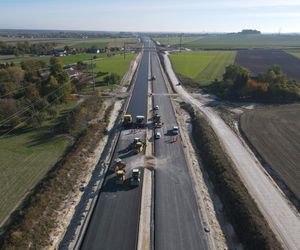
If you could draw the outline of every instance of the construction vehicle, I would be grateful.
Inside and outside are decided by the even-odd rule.
[[[137,154],[141,152],[143,152],[145,143],[141,140],[139,138],[135,138],[133,142],[129,145],[128,150],[128,151],[132,150]]]
[[[161,126],[161,118],[159,114],[157,113],[159,112],[155,112],[154,116],[153,117],[153,123],[155,128],[160,128]]]
[[[122,185],[124,183],[125,179],[125,170],[123,169],[116,171],[116,178],[117,176],[116,180],[116,184],[118,185]]]
[[[136,168],[132,170],[132,175],[130,181],[131,186],[139,186],[140,180],[140,170]]]
[[[132,125],[132,118],[131,114],[125,114],[123,117],[123,126],[126,127],[131,127]]]
[[[141,115],[137,115],[139,116],[136,116],[136,120],[135,124],[137,128],[141,128],[145,127],[145,117]]]
[[[126,165],[126,163],[121,160],[123,159],[118,158],[116,159],[115,159],[113,167],[113,171],[116,172],[119,170],[125,169]]]

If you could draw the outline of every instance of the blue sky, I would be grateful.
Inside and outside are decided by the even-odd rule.
[[[280,28],[283,33],[292,32],[300,32],[300,0],[257,0],[253,1],[237,0],[162,0],[109,0],[107,1],[101,0],[8,0],[0,0],[0,28],[51,29],[92,30],[117,31],[158,31],[181,32],[232,32],[247,28],[257,29],[266,32],[278,32]]]

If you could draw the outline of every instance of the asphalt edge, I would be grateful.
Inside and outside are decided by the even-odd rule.
[[[79,250],[81,246],[91,218],[95,207],[97,203],[102,186],[109,166],[112,160],[113,155],[115,151],[117,143],[120,137],[121,131],[117,131],[113,136],[111,146],[105,161],[105,163],[97,162],[103,165],[103,169],[102,173],[103,177],[97,186],[95,193],[96,193],[88,209],[87,215],[86,215],[78,234],[77,238],[74,240],[75,242],[73,249],[75,250]],[[143,54],[143,50],[136,56],[137,65],[130,77],[130,74],[126,74],[122,80],[123,83],[127,77],[128,78],[129,86],[128,85],[129,91],[129,97],[123,105],[122,111],[119,114],[116,120],[114,125],[113,130],[118,129],[119,122],[122,117],[126,112],[130,101],[132,92],[134,87],[133,83],[136,77],[136,74],[140,66],[141,59]]]

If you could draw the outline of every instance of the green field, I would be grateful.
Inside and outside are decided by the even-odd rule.
[[[156,38],[153,39],[163,44],[168,45],[179,45],[180,43],[180,37],[158,37]],[[183,36],[181,41],[183,45],[184,44],[187,44],[199,39],[199,37],[197,36]]]
[[[300,50],[287,50],[286,52],[300,59]]]
[[[133,58],[134,54],[130,53],[131,54],[126,54],[126,56],[124,60],[124,56],[119,54],[111,57],[107,57],[96,61],[96,67],[95,71],[97,72],[98,71],[112,73],[116,73],[120,76],[123,77],[123,76],[127,71],[130,63]],[[100,78],[97,78],[97,80],[101,80],[101,76]]]
[[[137,41],[136,39],[132,38],[101,38],[99,39],[93,39],[83,40],[70,42],[69,45],[75,48],[89,48],[94,46],[98,48],[113,47],[122,47],[124,46],[124,42],[136,43]]]
[[[43,178],[46,173],[57,161],[63,154],[66,148],[69,144],[69,138],[54,136],[50,132],[56,119],[52,120],[49,120],[43,124],[43,127],[25,132],[12,131],[12,132],[5,136],[0,136],[0,181],[1,185],[0,194],[0,224],[10,213],[24,196],[34,185]],[[77,105],[76,102],[69,102],[68,104],[62,105],[59,107],[61,114],[69,110]]]
[[[170,57],[174,70],[178,73],[186,77],[190,78],[196,82],[202,85],[206,85],[211,83],[215,79],[220,79],[225,71],[225,67],[233,63],[234,63],[236,52],[232,51],[199,51],[195,52],[191,52],[171,53]]]
[[[300,35],[277,35],[279,34],[271,35],[247,35],[225,34],[214,34],[216,35],[210,34],[211,35],[188,36],[182,36],[182,46],[187,48],[220,49],[226,49],[249,48],[300,48]],[[158,37],[154,39],[163,44],[178,45],[180,44],[180,37]]]

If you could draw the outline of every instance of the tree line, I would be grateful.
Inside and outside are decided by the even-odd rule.
[[[264,72],[253,77],[251,71],[247,68],[236,65],[229,65],[226,69],[221,81],[215,80],[212,85],[208,86],[207,89],[219,97],[227,99],[239,100],[274,101],[295,101],[300,100],[300,83],[295,80],[288,78],[281,70],[279,66],[275,65],[271,66]]]
[[[52,42],[38,43],[32,43],[32,44],[27,41],[23,42],[19,42],[15,44],[11,44],[0,41],[0,54],[3,55],[9,55],[22,56],[26,54],[39,55],[52,55],[55,49],[56,43]]]

